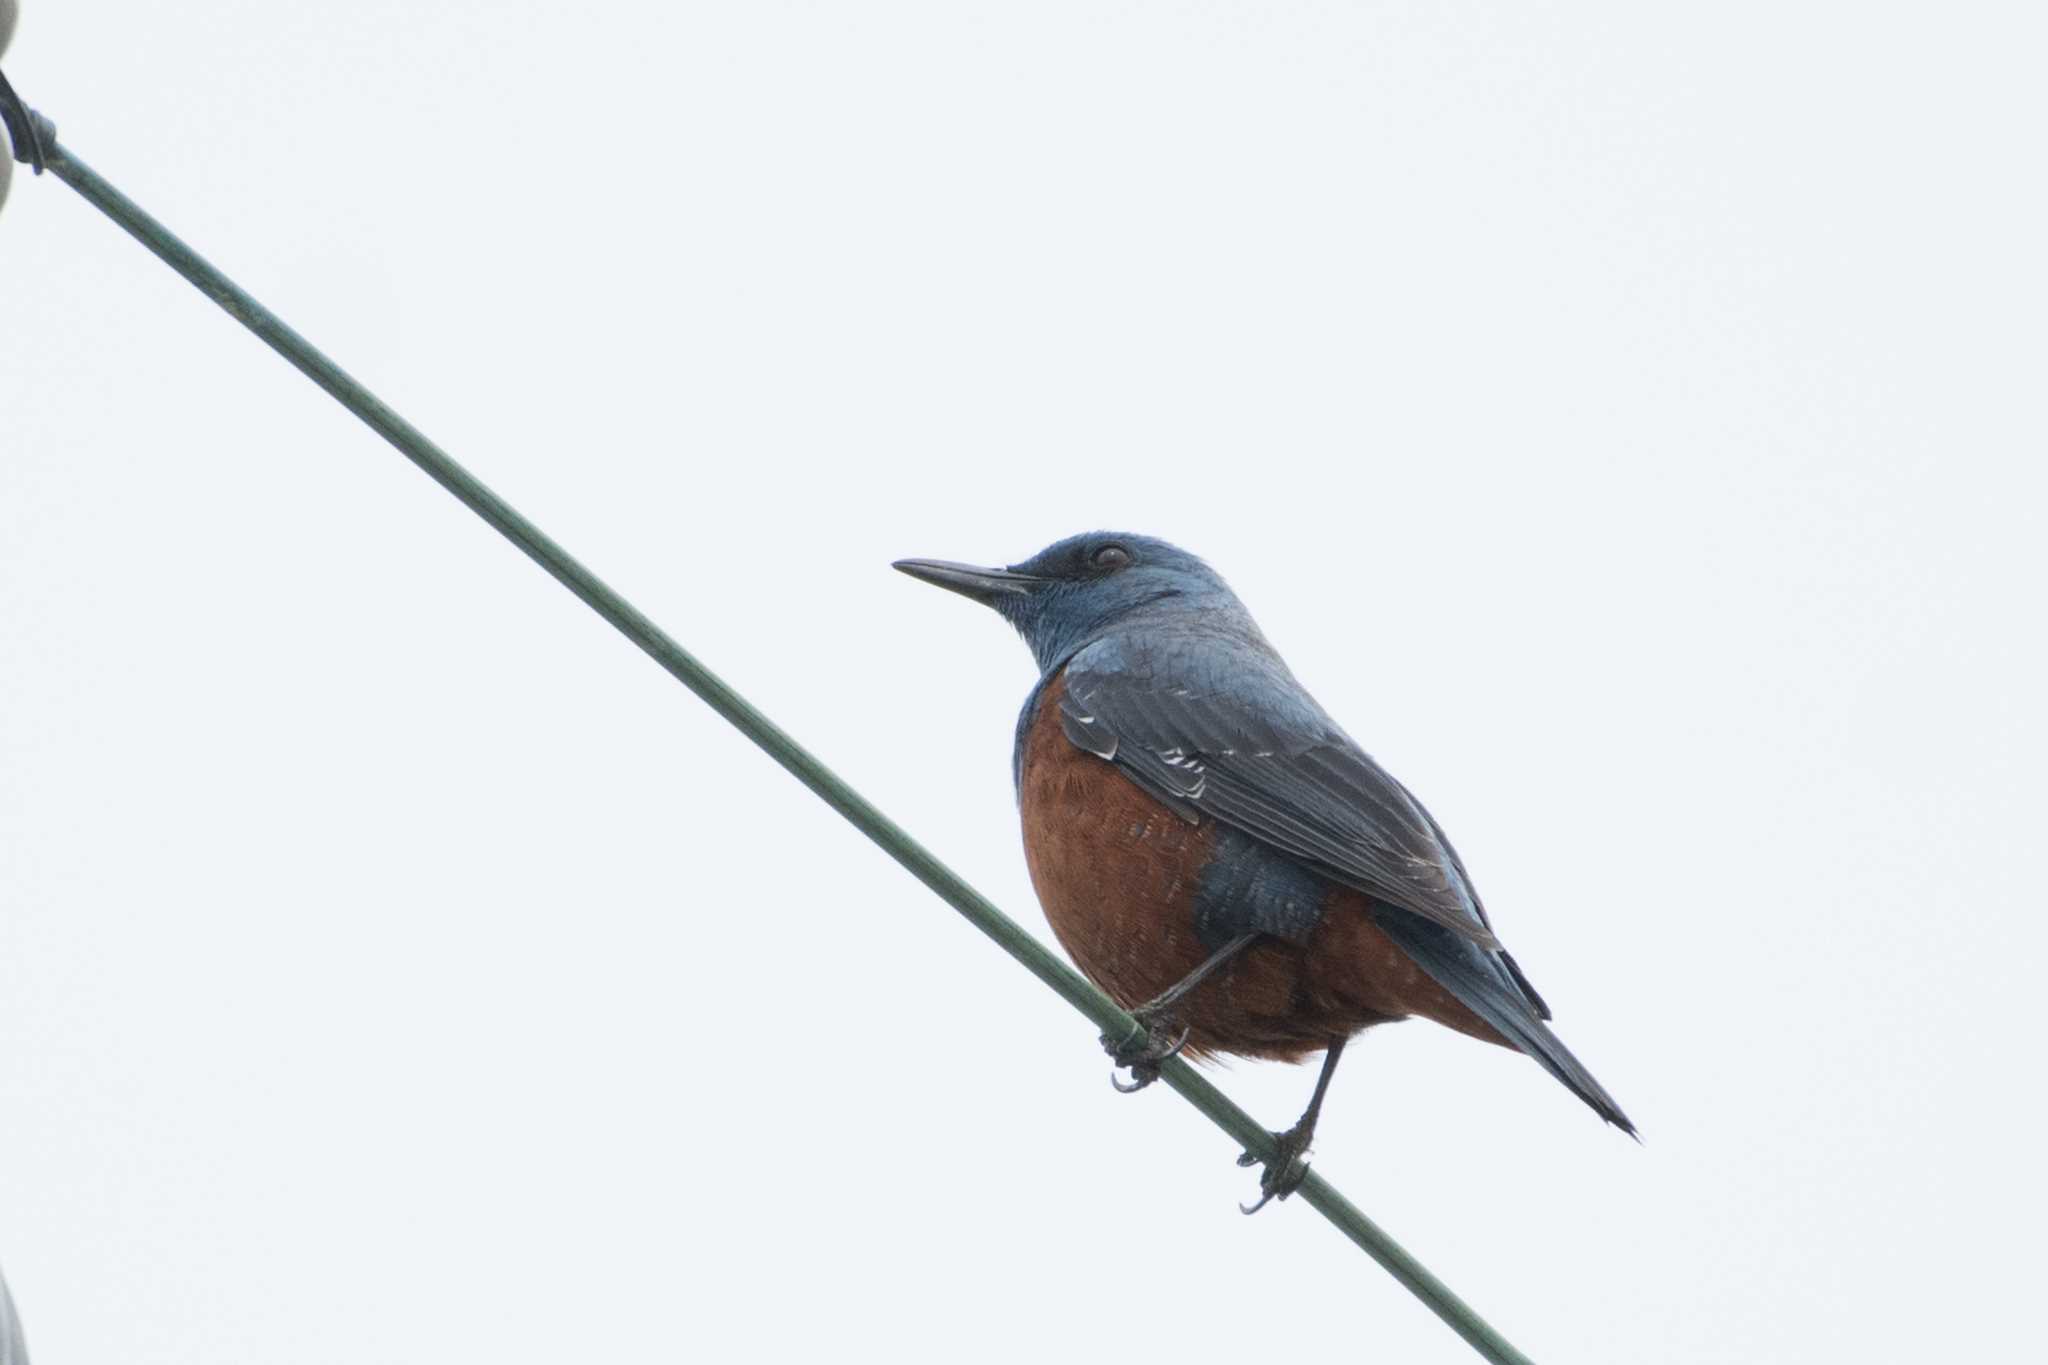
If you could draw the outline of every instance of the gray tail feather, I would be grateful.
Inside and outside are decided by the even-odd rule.
[[[1504,954],[1485,950],[1436,924],[1394,907],[1374,911],[1375,922],[1437,982],[1521,1051],[1525,1052],[1609,1123],[1636,1138],[1636,1128],[1599,1083],[1543,1021],[1549,1015],[1532,988],[1526,987],[1520,972]]]

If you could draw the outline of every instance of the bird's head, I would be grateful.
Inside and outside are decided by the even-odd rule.
[[[941,560],[909,559],[894,562],[895,569],[992,607],[1014,625],[1032,649],[1042,671],[1053,669],[1082,647],[1120,627],[1148,618],[1199,617],[1219,625],[1250,621],[1224,580],[1200,558],[1157,538],[1114,532],[1092,532],[1063,539],[1028,559],[1007,567],[981,567]]]

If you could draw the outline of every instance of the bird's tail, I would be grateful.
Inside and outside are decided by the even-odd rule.
[[[1374,921],[1437,982],[1515,1047],[1534,1059],[1599,1115],[1634,1138],[1636,1128],[1604,1088],[1546,1024],[1547,1011],[1505,954],[1484,949],[1423,918],[1392,907],[1375,911]]]

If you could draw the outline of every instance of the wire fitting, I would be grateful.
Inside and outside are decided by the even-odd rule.
[[[38,176],[47,169],[48,157],[57,145],[56,127],[53,122],[24,103],[4,76],[0,72],[0,124],[4,124],[16,160],[29,165]]]

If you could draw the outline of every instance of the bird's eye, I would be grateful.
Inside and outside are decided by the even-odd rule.
[[[1092,557],[1092,563],[1096,568],[1106,571],[1122,568],[1131,562],[1131,554],[1124,546],[1112,544],[1098,549]]]

